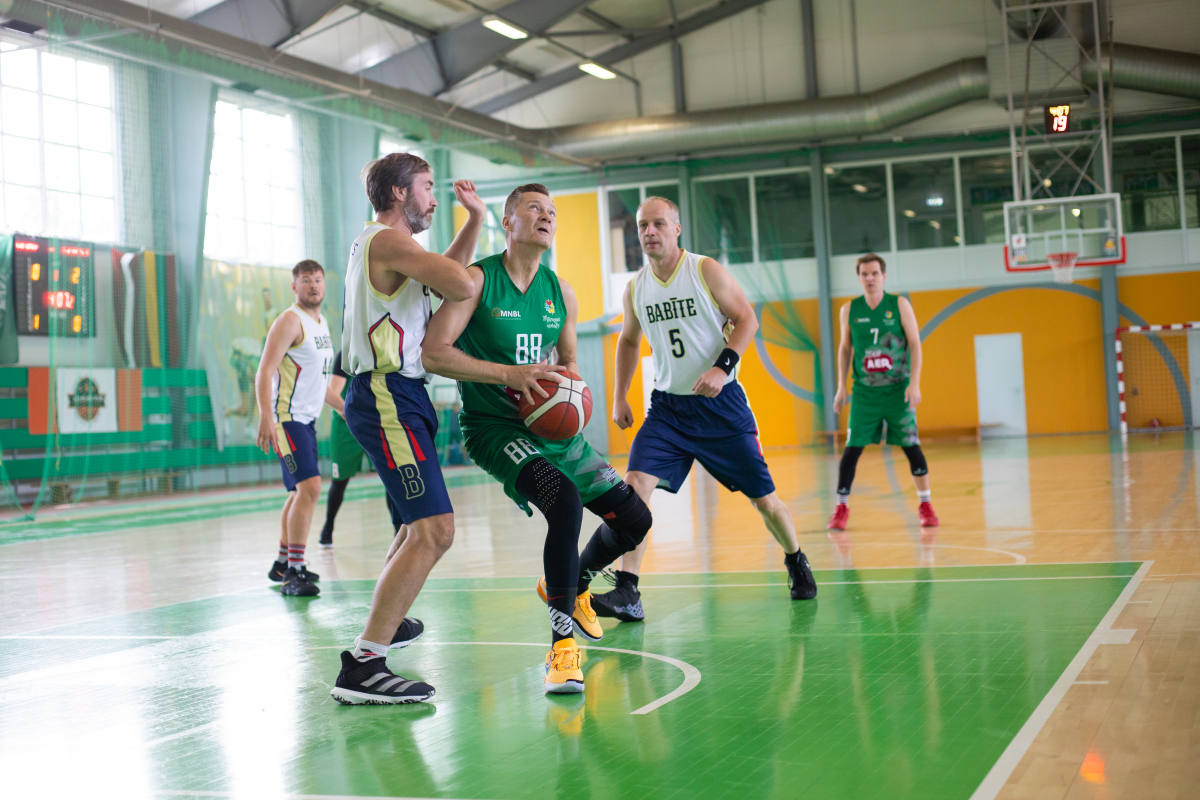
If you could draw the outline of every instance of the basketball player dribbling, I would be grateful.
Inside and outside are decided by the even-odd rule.
[[[544,185],[528,184],[515,188],[505,203],[502,224],[506,233],[506,250],[472,264],[468,271],[476,290],[472,297],[443,303],[430,322],[423,355],[427,370],[459,381],[463,404],[460,420],[466,448],[473,461],[504,485],[505,493],[529,515],[531,504],[542,512],[548,525],[543,555],[544,575],[536,589],[550,611],[552,646],[546,658],[544,687],[547,694],[584,692],[584,679],[573,631],[595,642],[604,634],[590,606],[590,582],[594,575],[642,541],[652,522],[649,509],[600,454],[596,453],[580,434],[566,441],[550,441],[533,434],[521,419],[518,401],[550,396],[538,384],[538,379],[555,380],[560,371],[576,371],[577,302],[573,289],[539,261],[553,243],[557,225],[555,205]],[[604,520],[580,555],[578,545],[584,506]]]

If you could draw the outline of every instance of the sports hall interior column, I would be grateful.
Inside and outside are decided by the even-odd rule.
[[[434,214],[431,235],[431,252],[442,253],[452,242],[455,235],[454,215],[452,211],[455,198],[452,191],[451,160],[449,151],[444,148],[438,148],[431,151],[429,161],[435,180],[435,199],[442,212]]]
[[[1116,265],[1106,265],[1101,267],[1100,287],[1101,291],[1102,335],[1104,350],[1105,380],[1109,432],[1120,432],[1120,420],[1119,397],[1116,369],[1115,332],[1119,325],[1118,298],[1118,286],[1116,276]]]
[[[691,217],[691,205],[690,201],[691,195],[690,170],[687,160],[682,160],[678,169],[679,192],[679,203],[680,219],[685,222],[681,235],[681,247],[685,250],[691,251],[693,242],[691,232],[694,222]]]

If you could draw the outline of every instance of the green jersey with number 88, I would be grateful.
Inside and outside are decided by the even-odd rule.
[[[484,282],[478,306],[455,345],[468,355],[487,362],[508,365],[525,365],[548,361],[551,352],[556,345],[567,314],[558,277],[547,267],[541,265],[525,293],[519,291],[505,270],[502,253],[485,258],[473,265],[484,271]],[[519,394],[500,385],[469,382],[459,382],[463,405],[461,421],[464,427],[491,419],[514,420],[520,424]]]
[[[849,312],[849,323],[853,353],[853,373],[855,386],[888,386],[906,381],[910,376],[908,342],[901,321],[897,295],[885,293],[877,308],[871,309],[862,295],[851,301]]]

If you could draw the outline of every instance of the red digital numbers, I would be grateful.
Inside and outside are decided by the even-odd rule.
[[[48,309],[74,309],[76,301],[76,297],[73,293],[66,291],[49,291],[43,293],[43,304]]]

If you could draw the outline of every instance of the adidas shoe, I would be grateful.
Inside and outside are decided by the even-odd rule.
[[[801,551],[797,551],[797,557],[793,560],[785,557],[785,565],[787,569],[792,600],[812,599],[817,596],[817,587],[807,557]]]
[[[283,561],[274,561],[267,577],[274,582],[282,582],[288,569],[287,560]],[[319,575],[314,572],[308,571],[307,574],[310,581],[315,583],[319,581]]]
[[[604,577],[614,583],[615,588],[608,592],[592,596],[591,603],[595,613],[599,616],[616,618],[626,622],[640,622],[645,620],[638,587],[624,575],[629,574],[619,571],[612,578],[606,570]]]
[[[573,638],[566,638],[557,641],[546,655],[544,687],[546,693],[584,693],[584,679],[580,664],[580,652]]]
[[[598,621],[597,616],[591,605],[592,596],[589,590],[577,596],[572,618],[574,622],[574,630],[590,641],[600,641],[603,636],[603,630]],[[540,598],[548,605],[545,578],[539,578],[536,588]]]
[[[319,546],[322,548],[333,548],[333,532],[332,528],[324,527],[321,532],[319,538]]]
[[[303,566],[297,568],[289,568],[284,575],[281,593],[287,596],[308,597],[318,595],[320,591],[311,573]]]
[[[349,651],[342,651],[341,656],[342,667],[330,696],[340,703],[347,705],[372,704],[404,704],[426,701],[436,693],[433,686],[423,682],[406,679],[391,672],[384,657],[374,658],[364,662],[357,661]]]
[[[420,620],[406,617],[397,629],[388,647],[388,650],[404,648],[410,645],[418,639],[423,634],[424,626]],[[361,637],[357,637],[355,644],[357,645]]]

